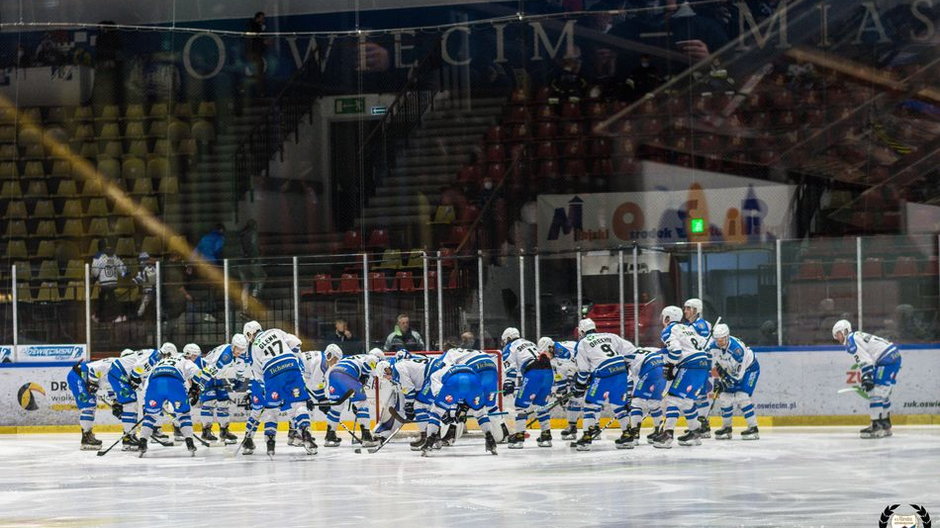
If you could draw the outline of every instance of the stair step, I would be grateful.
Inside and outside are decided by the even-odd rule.
[[[405,176],[411,174],[450,174],[455,176],[464,163],[455,162],[442,165],[413,166],[403,167],[396,167],[390,170],[393,176]]]
[[[407,167],[434,167],[438,166],[459,167],[467,163],[469,159],[469,154],[455,154],[453,155],[410,156],[401,158],[397,161],[397,166],[402,168]]]

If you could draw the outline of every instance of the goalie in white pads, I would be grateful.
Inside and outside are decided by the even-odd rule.
[[[759,364],[752,350],[739,339],[730,335],[730,328],[725,324],[717,324],[714,329],[713,339],[709,349],[716,361],[719,377],[716,383],[718,393],[716,405],[720,408],[722,419],[722,428],[715,432],[715,438],[721,440],[730,439],[732,434],[732,418],[734,409],[736,405],[747,422],[748,428],[740,434],[744,440],[758,440],[759,436],[754,404],[751,399],[760,373]]]
[[[579,368],[572,397],[584,396],[584,432],[574,446],[580,451],[590,451],[592,442],[600,436],[601,430],[597,423],[597,417],[606,401],[613,409],[614,417],[618,420],[622,432],[621,439],[629,438],[628,430],[629,426],[627,402],[628,373],[626,356],[633,353],[636,347],[628,341],[614,334],[596,332],[596,326],[592,319],[586,318],[579,322],[578,331],[581,338],[576,345],[576,363]]]
[[[871,424],[860,431],[861,438],[880,438],[892,435],[890,417],[890,395],[897,379],[897,375],[901,367],[901,355],[895,344],[883,338],[861,331],[852,331],[851,323],[845,319],[836,322],[832,330],[833,338],[846,347],[846,352],[852,355],[861,371],[860,388],[868,393]]]
[[[541,432],[537,440],[538,447],[551,447],[552,436],[548,406],[548,399],[551,394],[554,381],[554,372],[552,368],[550,353],[540,351],[534,343],[521,338],[518,328],[510,327],[505,329],[501,337],[504,346],[501,356],[507,368],[503,388],[504,395],[514,394],[516,412],[515,431],[508,439],[509,449],[522,449],[525,439],[525,430],[529,414],[534,411],[538,420]]]

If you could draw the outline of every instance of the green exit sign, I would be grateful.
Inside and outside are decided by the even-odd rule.
[[[335,114],[354,114],[363,113],[365,109],[365,97],[347,97],[345,98],[337,98],[335,101]]]
[[[705,222],[703,218],[692,218],[690,221],[690,232],[693,234],[700,234],[705,232]]]

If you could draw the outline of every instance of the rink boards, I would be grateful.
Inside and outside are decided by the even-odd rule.
[[[784,347],[780,348],[754,348],[762,370],[754,396],[759,417],[774,417],[773,424],[824,424],[856,423],[867,415],[867,401],[854,393],[838,394],[839,390],[857,384],[857,371],[851,371],[852,357],[838,347]],[[0,365],[0,428],[9,432],[16,431],[9,426],[56,426],[77,424],[78,414],[66,382],[70,366],[38,363],[27,366],[12,364]],[[909,345],[902,348],[903,363],[892,398],[892,415],[910,423],[940,423],[940,344]],[[96,424],[118,424],[106,404],[100,404]],[[387,399],[391,386],[384,382],[377,391],[368,391],[370,398]],[[244,409],[234,408],[233,422],[244,421]],[[321,421],[325,418],[319,411],[315,411],[314,420]],[[346,411],[343,419],[352,419],[352,414]],[[554,417],[559,418],[563,415],[557,408]],[[511,398],[506,398],[507,407],[511,409]]]

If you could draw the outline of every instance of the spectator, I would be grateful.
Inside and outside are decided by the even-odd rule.
[[[347,320],[339,318],[334,321],[334,335],[331,342],[338,343],[350,341],[354,340],[353,333],[349,330]]]
[[[93,318],[96,322],[104,321],[108,322],[112,321],[113,313],[112,306],[117,304],[116,291],[118,280],[127,275],[127,268],[121,259],[114,254],[113,244],[109,241],[103,251],[97,254],[94,258],[91,265],[91,275],[97,282],[99,286],[99,294]],[[120,315],[113,322],[122,322],[126,320],[126,316]]]
[[[265,62],[264,58],[270,41],[261,35],[266,29],[264,12],[258,11],[248,23],[247,27],[247,31],[252,34],[248,36],[246,44],[246,58],[257,86],[256,94],[260,97],[265,97]]]
[[[220,223],[215,226],[213,230],[203,236],[199,241],[195,249],[195,254],[200,256],[208,262],[217,266],[221,266],[225,241],[225,229],[223,224]]]
[[[466,349],[479,349],[473,332],[469,331],[465,331],[460,334],[459,343],[459,347]]]
[[[154,314],[154,308],[156,281],[156,272],[155,259],[146,252],[141,252],[139,258],[140,269],[132,281],[141,288],[141,300],[136,314],[138,319],[144,318],[145,314]]]
[[[248,300],[249,296],[257,299],[263,287],[264,281],[267,276],[261,263],[257,227],[257,222],[251,218],[239,232],[239,238],[242,254],[245,260],[244,264],[239,269],[239,273],[242,284],[241,300],[244,311],[248,312]]]
[[[418,351],[426,349],[425,343],[420,335],[417,331],[410,329],[410,320],[407,314],[402,313],[397,316],[397,323],[393,332],[388,335],[385,344],[385,351],[395,351],[404,348],[411,351]]]

